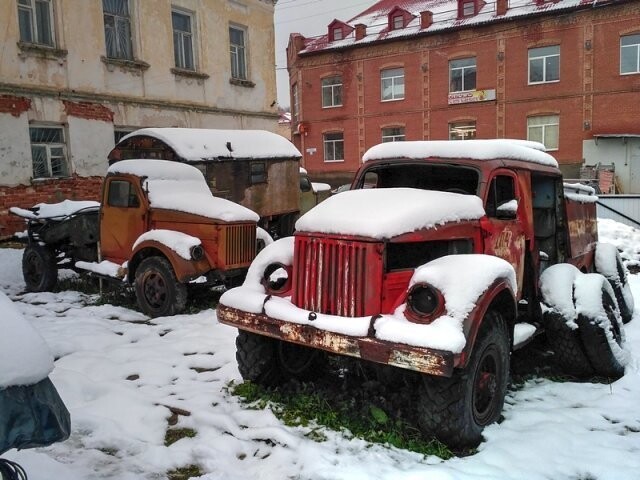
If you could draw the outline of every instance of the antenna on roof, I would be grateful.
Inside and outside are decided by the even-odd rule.
[[[233,152],[232,145],[231,147],[231,142],[227,142],[226,144],[226,148],[227,148],[229,152]]]

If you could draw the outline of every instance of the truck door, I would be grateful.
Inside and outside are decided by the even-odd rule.
[[[107,178],[103,196],[103,201],[101,211],[100,236],[102,258],[120,264],[129,259],[133,244],[140,235],[146,231],[146,206],[139,191],[139,186],[134,185],[130,180],[119,178]]]
[[[485,209],[487,216],[482,223],[484,239],[484,253],[500,257],[512,264],[516,272],[518,288],[518,299],[522,292],[525,246],[525,236],[521,218],[521,212],[524,205],[519,205],[519,195],[516,176],[513,172],[506,170],[500,170],[493,173],[485,199]]]

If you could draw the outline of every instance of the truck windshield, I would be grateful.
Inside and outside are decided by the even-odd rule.
[[[356,188],[385,188],[402,187],[429,190],[446,191],[467,194],[477,194],[479,179],[478,171],[470,167],[458,165],[442,164],[389,163],[375,166],[366,171],[360,179]]]

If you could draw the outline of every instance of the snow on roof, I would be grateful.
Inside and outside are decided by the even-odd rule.
[[[525,161],[558,168],[558,162],[550,155],[540,150],[535,142],[528,142],[520,140],[498,139],[489,140],[443,141],[411,141],[382,143],[370,148],[363,156],[363,161],[383,159],[406,158],[419,159],[432,157],[445,158],[467,158],[477,160],[506,159]]]
[[[454,0],[382,0],[345,23],[353,27],[359,23],[367,26],[366,35],[361,39],[356,41],[354,31],[341,40],[329,42],[328,35],[305,39],[305,47],[300,54],[344,48],[392,39],[403,39],[420,35],[474,26],[516,18],[593,6],[595,2],[591,0],[567,0],[539,3],[532,0],[509,0],[506,14],[498,16],[496,12],[496,0],[489,0],[478,2],[480,9],[477,15],[463,18],[458,18],[458,2]],[[398,6],[413,16],[405,28],[389,30],[388,14]],[[420,12],[431,11],[433,22],[429,27],[422,29]],[[622,0],[600,0],[599,4],[615,3]]]
[[[145,128],[133,132],[123,137],[120,143],[130,138],[143,135],[155,138],[165,143],[175,151],[178,156],[187,161],[197,161],[217,159],[276,158],[290,158],[301,159],[301,153],[290,141],[283,137],[271,132],[259,130],[227,130],[205,129],[175,128]]]
[[[576,183],[563,183],[564,191],[564,197],[577,202],[582,203],[596,203],[599,199],[595,193],[595,189],[587,185]]]
[[[296,222],[296,231],[361,236],[378,239],[384,239],[450,222],[465,220],[479,219],[485,214],[481,200],[478,196],[444,192],[422,190],[407,188],[375,189],[350,190],[328,198],[305,214]]]
[[[131,174],[146,178],[144,187],[148,192],[148,198],[151,206],[155,208],[175,210],[225,221],[256,221],[260,218],[256,213],[245,207],[225,199],[213,196],[202,173],[196,168],[190,165],[172,161],[144,159],[134,159],[117,162],[109,167],[108,172],[112,173]]]
[[[3,313],[1,322],[2,328],[2,335],[0,335],[0,390],[11,386],[32,385],[46,378],[53,369],[54,365],[54,358],[48,346],[42,337],[23,316],[16,306],[4,293],[0,292],[0,309]]]
[[[73,214],[81,210],[95,210],[100,207],[100,203],[93,201],[81,201],[66,200],[53,204],[41,203],[37,204],[33,207],[38,209],[34,211],[16,207],[12,207],[8,210],[14,214],[24,218],[35,219],[62,218]]]

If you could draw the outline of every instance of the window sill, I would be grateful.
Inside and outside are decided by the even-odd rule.
[[[68,54],[68,50],[60,49],[53,47],[37,44],[22,42],[18,42],[17,45],[20,51],[20,55],[27,56],[32,56],[56,60],[65,59]]]
[[[73,176],[69,175],[65,176],[53,177],[45,177],[31,178],[31,183],[32,185],[52,183],[53,182],[61,180],[69,180],[73,179]]]
[[[337,105],[323,105],[322,108],[324,109],[339,108],[344,106],[341,104]]]
[[[170,71],[177,77],[182,77],[195,79],[200,80],[205,80],[211,77],[207,74],[203,73],[193,70],[189,70],[180,68],[171,68]]]
[[[404,97],[400,98],[384,99],[381,99],[381,102],[388,102],[401,101],[405,99]]]
[[[108,66],[116,66],[121,67],[127,70],[134,71],[144,71],[150,68],[149,64],[143,61],[135,59],[128,59],[112,58],[104,56],[99,57],[103,63]]]
[[[324,160],[324,163],[344,163],[344,159],[338,159],[336,160]]]
[[[559,80],[551,80],[549,81],[531,82],[528,83],[528,86],[532,86],[550,84],[558,83],[561,81]]]
[[[251,81],[247,80],[234,78],[230,78],[229,81],[230,84],[238,86],[250,88],[254,88],[255,87],[255,83]]]

